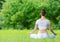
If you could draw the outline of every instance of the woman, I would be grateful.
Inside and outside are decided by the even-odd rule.
[[[34,29],[31,33],[30,31],[30,37],[33,38],[54,38],[56,34],[56,32],[55,34],[50,25],[50,22],[47,18],[46,20],[45,14],[46,16],[46,11],[43,9],[41,12],[41,18],[36,21]],[[48,35],[47,31],[48,27],[49,29],[52,33],[51,35]],[[37,29],[38,27],[39,31],[38,34],[34,34],[34,33]]]

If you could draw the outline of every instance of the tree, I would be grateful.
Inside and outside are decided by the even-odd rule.
[[[6,0],[0,0],[0,9],[2,9],[2,6],[5,1]]]
[[[60,14],[59,15],[60,7],[60,0],[5,0],[5,4],[4,2],[3,5],[2,9],[0,13],[0,17],[2,17],[1,25],[4,25],[0,27],[4,28],[3,27],[5,28],[6,26],[8,30],[10,26],[10,28],[19,29],[25,29],[23,28],[32,29],[33,28],[36,20],[40,18],[40,13],[41,15],[40,11],[43,9],[44,9],[48,12],[47,13],[46,17],[52,21],[50,22],[57,24],[58,20],[57,19]]]

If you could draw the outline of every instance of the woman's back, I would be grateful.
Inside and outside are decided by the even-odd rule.
[[[46,30],[47,29],[49,24],[50,24],[50,21],[46,19],[42,20],[43,19],[38,19],[36,22],[37,27],[38,25],[39,30]]]

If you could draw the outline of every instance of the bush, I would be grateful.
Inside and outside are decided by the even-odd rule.
[[[10,27],[13,27],[13,29],[25,29],[23,28],[31,29],[32,28],[33,29],[35,22],[35,21],[41,17],[40,15],[41,13],[39,12],[43,9],[44,9],[48,12],[47,13],[46,17],[49,19],[50,19],[50,21],[55,25],[56,23],[57,25],[59,20],[57,20],[57,19],[60,14],[59,15],[60,7],[60,1],[58,0],[13,0],[15,1],[11,0],[5,0],[5,4],[4,2],[3,5],[2,9],[0,13],[0,17],[2,17],[2,21],[1,22],[0,27],[3,28],[7,27],[7,29],[10,29]],[[1,25],[2,25],[2,26],[1,27]]]

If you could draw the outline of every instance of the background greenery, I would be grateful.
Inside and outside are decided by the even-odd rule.
[[[0,29],[33,29],[35,23],[37,19],[38,19],[42,16],[40,16],[40,11],[43,9],[45,9],[47,12],[46,16],[51,22],[53,29],[60,29],[60,0],[1,0],[0,3],[0,7],[1,5],[0,10],[1,8],[0,13]],[[2,2],[1,3],[1,1],[2,1]]]

